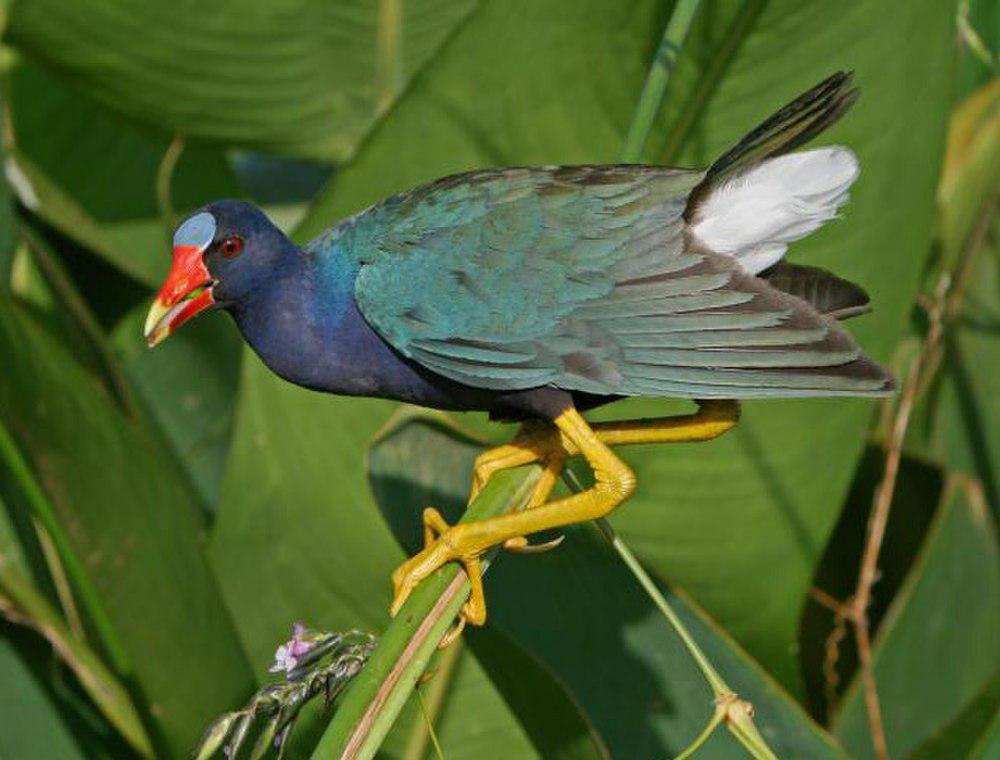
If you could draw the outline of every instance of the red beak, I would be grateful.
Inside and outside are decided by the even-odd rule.
[[[216,302],[212,291],[215,283],[204,263],[204,246],[178,245],[174,247],[172,268],[163,286],[151,307],[146,320],[144,332],[149,347],[155,346],[186,322]]]

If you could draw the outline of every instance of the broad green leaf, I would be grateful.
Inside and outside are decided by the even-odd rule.
[[[498,632],[484,632],[471,647],[476,657],[463,650],[439,712],[435,732],[445,757],[474,759],[488,757],[535,758],[547,760],[597,760],[608,756],[586,724],[577,706],[571,702],[560,685],[543,668]]]
[[[451,37],[356,154],[334,177],[299,230],[299,238],[310,237],[335,222],[390,194],[456,171],[509,163],[560,163],[614,161],[622,143],[653,54],[670,11],[665,4],[647,0],[633,4],[559,0],[543,3],[526,0],[484,0],[475,14]]]
[[[958,715],[994,677],[1000,667],[1000,651],[995,644],[1000,636],[1000,561],[995,526],[983,500],[970,498],[957,486],[943,500],[940,511],[927,538],[923,553],[878,631],[874,647],[874,668],[888,746],[892,757],[903,757]],[[835,734],[856,758],[874,757],[866,717],[862,687],[857,677],[850,687],[833,722]]]
[[[70,631],[60,614],[27,579],[27,574],[0,556],[0,613],[34,629],[50,643],[54,651],[75,674],[81,686],[104,716],[129,744],[144,757],[153,758],[153,750],[135,707],[126,689],[85,641]]]
[[[896,8],[892,24],[885,24],[885,4],[876,0],[843,4],[777,0],[767,3],[705,2],[695,18],[654,133],[650,154],[659,160],[670,142],[670,163],[704,166],[778,107],[838,68],[854,68],[863,96],[856,108],[821,141],[845,143],[858,152],[863,172],[842,219],[791,251],[792,260],[823,265],[863,284],[873,296],[876,313],[851,325],[863,343],[879,360],[888,358],[910,303],[930,238],[935,185],[948,104],[953,4],[936,0],[918,0]],[[503,164],[614,162],[669,9],[661,3],[534,2],[485,2],[414,83],[354,158],[331,182],[298,233],[301,239],[393,192],[460,170]],[[712,444],[624,452],[639,474],[639,492],[614,520],[651,569],[687,590],[785,683],[797,690],[796,631],[805,593],[847,489],[872,405],[857,400],[749,403],[739,430]],[[632,402],[607,410],[600,417],[652,416],[674,409],[655,402]],[[767,568],[769,583],[759,583],[761,568]]]
[[[706,725],[713,709],[711,690],[680,641],[620,559],[591,526],[580,526],[567,531],[567,539],[558,549],[537,556],[499,556],[487,577],[488,628],[496,627],[552,672],[578,705],[614,757],[667,757],[678,754]],[[453,522],[465,498],[473,459],[481,448],[437,421],[416,416],[375,445],[370,456],[373,486],[384,513],[404,545],[412,544],[419,529],[421,508],[430,502],[446,511]],[[827,735],[811,722],[790,696],[757,666],[716,624],[684,597],[670,592],[670,603],[680,612],[687,627],[730,685],[755,704],[757,724],[779,757],[843,758]],[[698,758],[729,758],[741,756],[734,739],[722,728],[699,753]],[[504,682],[513,663],[488,656],[482,661],[493,679]],[[478,631],[467,634],[474,653]]]
[[[459,643],[440,652],[427,669],[427,680],[419,684],[408,705],[396,720],[379,753],[410,760],[426,757],[432,744],[427,725],[429,719],[445,756],[449,758],[511,757],[535,757],[557,760],[596,760],[609,757],[607,749],[576,703],[552,673],[495,629],[476,629],[474,636],[465,636],[467,647]],[[388,447],[380,446],[375,449],[376,457]]]
[[[546,758],[532,744],[526,733],[517,725],[488,675],[474,658],[465,653],[458,662],[454,679],[449,686],[445,704],[435,730],[446,758],[478,758],[487,757]],[[476,709],[469,709],[474,704]]]
[[[1000,405],[995,367],[1000,359],[1000,270],[1000,216],[997,203],[1000,198],[1000,77],[995,77],[955,107],[950,121],[948,145],[938,196],[940,227],[938,234],[942,256],[933,276],[948,272],[949,280],[941,361],[929,368],[933,375],[914,410],[906,447],[953,470],[971,474],[983,481],[989,503],[997,507],[997,474],[1000,463]],[[925,289],[934,292],[940,287],[935,281]]]
[[[30,61],[18,61],[10,71],[12,119],[22,203],[70,238],[99,254],[115,266],[146,285],[157,286],[170,264],[166,227],[157,200],[157,173],[170,140],[138,128],[60,83]],[[172,205],[179,212],[221,197],[239,195],[239,190],[222,150],[195,143],[184,147],[172,181]]]
[[[0,289],[5,291],[10,289],[16,242],[15,228],[13,214],[13,199],[5,176],[0,176]],[[3,0],[0,4],[0,33],[6,28],[9,0]],[[9,105],[7,101],[7,91],[0,95],[0,113],[9,114]],[[0,165],[6,166],[6,144],[0,144]]]
[[[977,744],[988,743],[990,730],[1000,711],[1000,670],[986,687],[947,725],[934,734],[911,754],[907,756],[907,760],[937,760],[943,757],[965,757],[973,750]]]
[[[475,7],[473,0],[383,0],[378,3],[356,0],[331,4],[315,0],[225,0],[207,5],[191,0],[129,0],[113,3],[96,0],[36,0],[13,3],[7,37],[16,47],[58,73],[68,83],[124,115],[162,133],[183,135],[333,161],[346,159],[407,82],[434,53],[446,37]]]
[[[516,757],[573,760],[596,760],[607,757],[606,751],[570,697],[552,675],[510,641],[494,633],[490,636],[477,636],[475,657],[462,643],[441,653],[428,669],[428,680],[420,684],[397,719],[376,756],[404,760],[414,760],[438,757],[429,731],[428,719],[445,758]],[[500,657],[507,668],[506,677],[498,678],[496,668],[484,668],[483,657]],[[445,664],[453,658],[454,665]]]
[[[596,760],[603,757],[591,742],[578,712],[549,674],[511,643],[494,638],[486,646],[496,655],[501,651],[511,671],[509,680],[524,679],[514,690],[499,688],[492,676],[465,646],[443,652],[428,670],[429,679],[420,685],[396,721],[376,757],[403,760],[428,760],[439,757],[429,732],[429,720],[444,757],[453,760],[493,757],[535,759]],[[565,744],[552,745],[553,732],[542,727],[549,721],[570,731],[576,743],[566,734],[560,735]]]
[[[243,341],[227,319],[196,320],[155,350],[150,351],[142,338],[142,327],[149,305],[144,302],[116,327],[112,339],[134,390],[178,457],[205,506],[210,510],[217,508],[231,437]]]
[[[271,374],[251,352],[245,352],[232,450],[210,548],[212,560],[252,662],[262,667],[270,661],[275,643],[284,639],[290,624],[298,620],[324,630],[362,629],[378,630],[388,615],[391,570],[403,557],[374,507],[364,477],[365,445],[391,413],[392,405],[385,402],[332,397],[295,387]],[[210,315],[204,319],[225,319],[220,315]]]
[[[8,299],[0,299],[0,354],[19,370],[0,376],[0,404],[5,422],[53,505],[78,555],[83,559],[135,671],[124,676],[135,684],[143,708],[149,710],[173,753],[187,753],[209,719],[244,698],[251,682],[244,655],[201,550],[200,527],[190,495],[181,487],[164,451],[134,421],[124,418],[107,395],[50,336]]]
[[[11,642],[0,636],[0,700],[0,760],[82,760],[86,757],[63,722],[60,714],[24,663]]]
[[[468,641],[484,674],[512,708],[520,723],[533,742],[539,755],[547,760],[610,757],[608,750],[580,708],[553,674],[517,646],[499,631],[493,628],[482,628],[469,633]],[[459,747],[466,751],[466,742],[455,741],[445,729],[447,725],[442,729],[442,740],[448,740],[452,749],[449,756]],[[459,708],[447,711],[445,716],[459,722],[465,716]],[[461,695],[449,693],[448,701],[458,703]],[[478,756],[470,752],[469,757]]]
[[[998,712],[993,721],[987,733],[977,745],[969,756],[969,760],[1000,760],[1000,712]]]

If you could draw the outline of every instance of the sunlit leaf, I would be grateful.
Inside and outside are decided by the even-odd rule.
[[[446,37],[475,7],[473,0],[437,0],[327,3],[308,0],[197,2],[131,0],[109,4],[100,0],[46,0],[13,4],[8,35],[14,45],[60,74],[66,81],[123,114],[163,134],[179,133],[223,142],[333,160],[344,159]]]

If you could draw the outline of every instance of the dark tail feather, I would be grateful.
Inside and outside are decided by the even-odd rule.
[[[870,300],[868,294],[861,286],[839,277],[819,267],[791,264],[783,261],[758,275],[775,288],[805,301],[820,313],[842,320],[870,311]]]
[[[857,100],[860,91],[853,87],[853,72],[843,70],[827,78],[782,108],[749,133],[711,165],[706,175],[706,183],[712,183],[772,156],[788,152],[804,144],[838,120]]]

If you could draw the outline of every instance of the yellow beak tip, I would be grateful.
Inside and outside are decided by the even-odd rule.
[[[163,319],[169,311],[168,307],[163,306],[159,300],[155,300],[151,306],[145,322],[143,334],[149,348],[156,346],[170,334],[169,326],[162,324]]]

